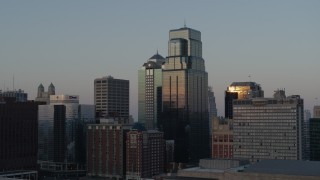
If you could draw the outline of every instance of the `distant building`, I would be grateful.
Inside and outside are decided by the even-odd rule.
[[[19,102],[27,102],[28,100],[28,94],[23,91],[24,90],[19,89],[18,91],[14,90],[15,91],[6,91],[2,92],[2,97],[5,98],[11,98],[15,99],[12,101]]]
[[[232,119],[229,119],[231,120],[215,117],[212,120],[213,124],[211,131],[212,129],[212,146],[211,157],[217,159],[232,159],[233,157],[233,126]]]
[[[0,171],[1,169],[0,177],[5,171],[26,170],[36,170],[37,166],[37,141],[38,139],[37,134],[38,112],[38,107],[39,103],[33,102],[20,102],[10,101],[6,102],[4,97],[3,101],[0,105]]]
[[[309,110],[305,110],[304,113],[304,126],[305,138],[304,140],[306,145],[305,148],[305,158],[306,160],[310,160],[310,122],[311,114]]]
[[[311,118],[310,121],[310,160],[313,161],[320,161],[320,118]]]
[[[124,121],[128,121],[129,117],[129,80],[115,79],[111,76],[106,77],[98,78],[94,80],[94,102],[96,110],[96,118],[119,118]]]
[[[314,106],[313,117],[314,118],[320,118],[320,106]]]
[[[233,117],[233,100],[242,99],[247,99],[259,97],[264,97],[264,91],[262,90],[260,85],[254,82],[233,82],[228,88],[226,92],[225,90],[225,118],[232,119]]]
[[[94,105],[79,105],[79,96],[75,95],[50,95],[50,104],[46,105],[39,105],[39,112],[38,135],[38,160],[43,161],[48,161],[60,163],[73,163],[84,164],[86,159],[85,158],[85,125],[89,123],[93,123],[95,119]]]
[[[120,124],[109,122],[111,123],[91,124],[87,125],[87,176],[94,177],[101,177],[113,179],[124,179],[126,172],[126,133],[131,130],[132,125],[124,124]]]
[[[153,55],[147,62],[143,64],[142,68],[138,72],[138,122],[144,124],[148,130],[156,129],[157,127],[158,121],[162,106],[162,65],[165,60],[157,51],[157,54]]]
[[[208,94],[208,75],[205,69],[205,62],[202,56],[202,51],[201,32],[187,27],[184,27],[179,29],[169,30],[168,56],[163,64],[162,79],[162,111],[159,126],[159,130],[164,132],[164,136],[166,140],[174,140],[175,150],[175,162],[184,163],[198,163],[201,158],[209,157],[209,141]]]
[[[250,159],[251,162],[256,162],[265,159],[278,159],[301,160],[305,159],[305,133],[303,130],[304,126],[303,121],[303,100],[297,95],[286,97],[284,90],[279,90],[274,93],[274,98],[258,98],[237,100],[233,101],[233,117],[234,139],[234,158],[239,158]]]
[[[164,167],[164,151],[165,141],[163,137],[163,132],[161,132],[154,130],[143,131],[139,130],[133,130],[127,133],[126,146],[126,153],[127,157],[126,162],[126,179],[134,179],[151,178],[156,175],[163,173]]]
[[[44,87],[41,83],[38,87],[37,98],[36,96],[35,101],[40,102],[46,102],[46,104],[49,104],[50,102],[50,95],[55,95],[55,88],[53,84],[51,83],[48,88],[48,92],[46,92],[44,91]]]
[[[209,86],[208,89],[208,103],[209,119],[209,142],[210,152],[212,152],[212,121],[213,117],[217,117],[217,111],[215,99],[214,93],[212,89],[213,88]]]

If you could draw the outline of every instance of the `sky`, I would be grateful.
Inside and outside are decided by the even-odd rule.
[[[79,95],[81,104],[93,104],[94,90],[94,79],[109,75],[119,79],[130,79],[130,112],[136,121],[138,108],[137,95],[138,70],[157,51],[166,58],[169,38],[169,30],[183,27],[185,21],[187,27],[201,31],[203,50],[203,56],[208,74],[209,82],[214,91],[219,115],[224,116],[224,91],[232,82],[241,81],[253,81],[260,84],[265,93],[265,97],[272,97],[274,90],[285,89],[287,95],[301,95],[305,102],[305,109],[312,110],[315,104],[320,104],[320,10],[320,1],[316,0],[232,0],[228,1],[208,0],[163,0],[159,1],[141,0],[130,1],[118,0],[109,1],[97,0],[88,1],[76,0],[35,1],[3,0],[0,4],[0,90],[13,90],[13,76],[15,89],[22,89],[27,93],[30,100],[35,99],[38,85],[42,83],[46,90],[51,82],[56,86],[56,94],[66,94]]]

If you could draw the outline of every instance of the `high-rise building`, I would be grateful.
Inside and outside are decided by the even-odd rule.
[[[306,144],[305,149],[305,158],[306,160],[310,160],[310,122],[311,114],[309,110],[305,110],[304,113],[304,126],[305,138],[304,140]]]
[[[225,90],[225,118],[232,119],[233,117],[233,100],[242,99],[246,99],[260,97],[264,97],[264,93],[260,85],[254,82],[233,82],[228,88],[226,92]]]
[[[209,86],[208,89],[208,103],[209,119],[209,142],[210,152],[212,152],[212,119],[215,117],[217,117],[217,111],[215,99],[214,93],[212,87]]]
[[[28,98],[28,94],[23,91],[24,90],[18,89],[20,90],[6,91],[2,92],[2,97],[5,98],[13,98],[13,101],[18,102],[27,102]]]
[[[46,92],[44,91],[44,87],[41,83],[38,87],[37,98],[36,96],[35,101],[43,102],[47,102],[45,103],[48,104],[50,103],[50,95],[55,95],[55,86],[51,83],[48,88],[48,92]]]
[[[313,161],[320,161],[320,118],[311,118],[310,121],[310,160]]]
[[[50,104],[46,105],[39,105],[39,112],[38,135],[38,160],[42,161],[46,161],[66,163],[73,163],[84,164],[85,162],[85,125],[89,123],[93,123],[95,119],[94,105],[79,105],[79,96],[71,95],[50,95]]]
[[[162,111],[159,126],[160,130],[164,132],[164,136],[166,140],[174,140],[175,149],[175,162],[186,163],[197,163],[199,159],[209,157],[209,153],[208,104],[208,75],[205,69],[205,63],[202,57],[202,49],[201,32],[190,28],[185,27],[178,29],[170,30],[169,34],[168,55],[163,66],[162,85]]]
[[[134,179],[151,178],[156,175],[163,173],[164,167],[164,151],[165,141],[163,138],[163,132],[161,132],[154,130],[142,131],[144,130],[134,130],[127,133],[126,148],[126,179]]]
[[[98,78],[94,80],[94,101],[96,109],[96,118],[119,118],[127,121],[129,118],[129,80],[115,79],[111,76],[106,77]]]
[[[148,129],[156,129],[159,117],[159,113],[161,112],[162,102],[162,65],[165,60],[157,51],[157,54],[153,55],[147,62],[143,64],[142,68],[138,72],[138,122],[143,124]]]
[[[313,117],[314,118],[320,118],[320,106],[314,106]]]
[[[252,162],[256,162],[265,159],[277,159],[300,160],[305,159],[304,155],[305,141],[304,143],[305,136],[303,120],[304,115],[303,100],[297,95],[286,97],[284,90],[277,90],[273,98],[259,98],[235,100],[233,103],[233,117],[234,139],[234,158],[241,158],[248,159]]]
[[[217,159],[232,159],[233,157],[233,124],[232,119],[228,120],[220,117],[215,117],[212,119],[213,123],[212,121],[213,126],[211,130],[212,132],[212,146],[211,157]]]
[[[37,134],[38,112],[38,107],[39,103],[33,102],[18,102],[14,101],[11,97],[6,97],[0,104],[0,166],[1,172],[9,171],[22,170],[37,170],[37,141],[38,139]],[[6,99],[11,99],[7,101]]]
[[[125,179],[126,168],[125,163],[126,165],[126,133],[131,130],[132,125],[125,124],[109,123],[102,123],[100,124],[91,124],[87,125],[87,175],[97,177],[104,177],[112,179]]]

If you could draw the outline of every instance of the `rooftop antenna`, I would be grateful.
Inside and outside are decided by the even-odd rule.
[[[251,81],[251,74],[249,74],[249,77],[248,75],[249,78],[250,83]]]
[[[186,19],[184,19],[184,26],[186,29]]]

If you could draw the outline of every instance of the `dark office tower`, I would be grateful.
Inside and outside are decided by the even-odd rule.
[[[107,77],[98,78],[94,80],[94,98],[96,109],[96,117],[99,118],[119,118],[127,120],[129,119],[129,80],[115,79],[111,76],[107,76]]]
[[[310,118],[310,160],[313,161],[320,161],[320,118]]]
[[[233,100],[239,99],[239,100],[243,99],[247,99],[259,97],[264,97],[264,91],[262,90],[260,85],[254,82],[233,82],[228,88],[226,92],[225,90],[225,118],[232,119],[233,117],[233,103],[232,105]]]
[[[208,102],[208,75],[205,69],[205,63],[202,57],[202,50],[201,33],[199,31],[185,27],[180,29],[170,30],[169,35],[170,37],[168,50],[169,56],[167,57],[163,66],[163,70],[162,97],[163,107],[161,115],[160,129],[164,132],[164,136],[166,140],[174,140],[175,148],[175,162],[188,163],[197,163],[199,159],[209,157]]]
[[[31,102],[15,102],[14,99],[9,98],[5,98],[0,104],[0,171],[27,170],[35,170],[37,167],[37,139],[38,107],[39,103]],[[6,99],[11,99],[11,100],[6,101]]]
[[[13,101],[20,102],[27,102],[28,98],[28,94],[23,91],[24,90],[18,89],[20,90],[6,91],[2,92],[2,97],[5,98],[12,98],[15,100]]]
[[[162,96],[162,65],[165,60],[157,51],[157,54],[153,55],[147,62],[143,64],[142,68],[138,72],[138,121],[143,124],[148,130],[157,128],[157,124],[159,117],[159,113],[161,112]]]

